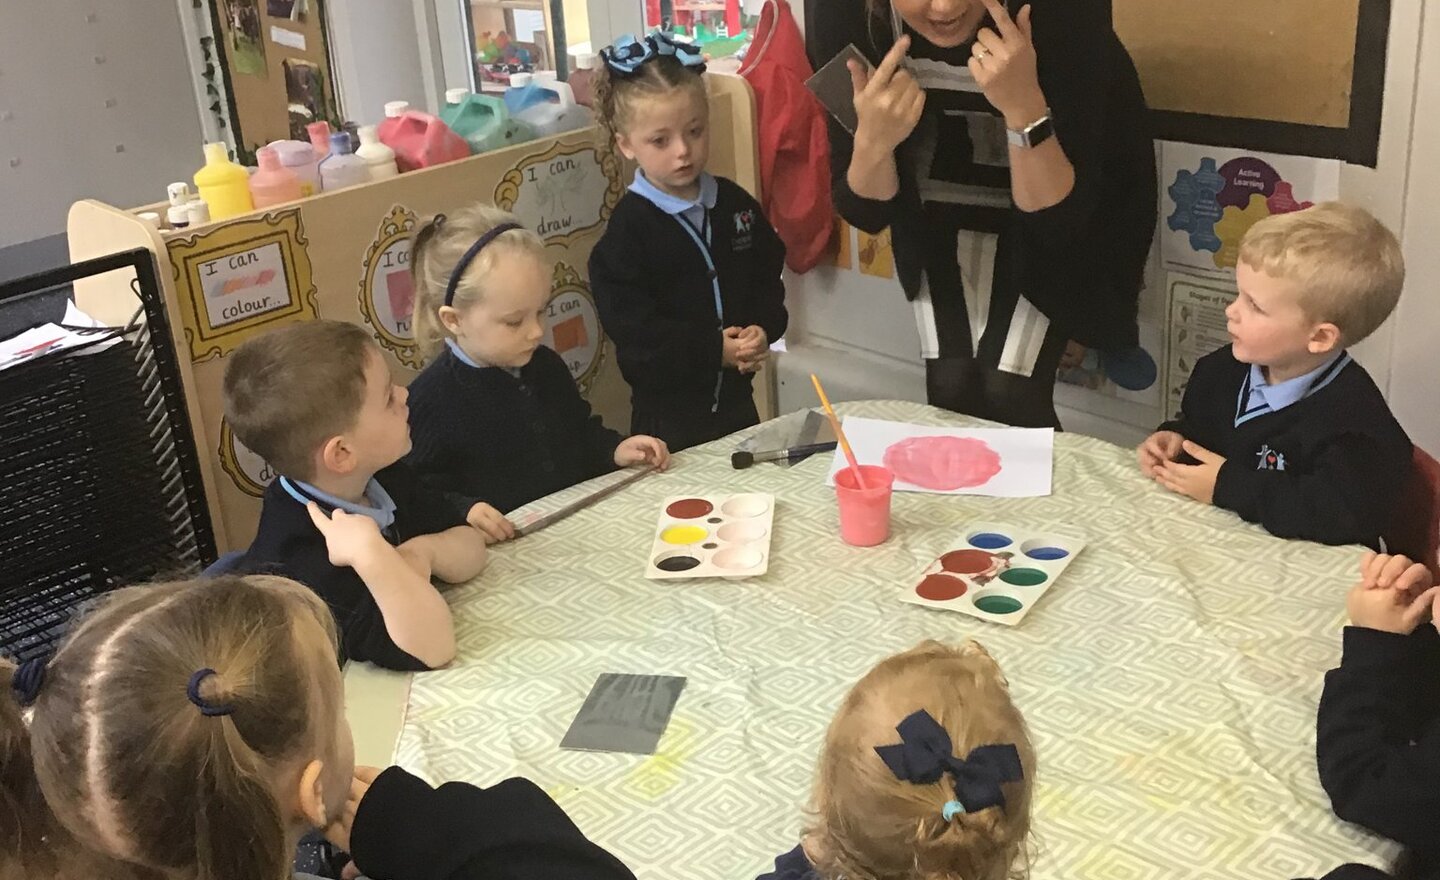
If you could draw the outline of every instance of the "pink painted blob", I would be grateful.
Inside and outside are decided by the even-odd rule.
[[[884,466],[892,471],[897,479],[925,489],[945,491],[981,486],[1001,472],[1002,466],[999,454],[983,441],[973,438],[945,436],[922,436],[904,439],[890,446],[884,454]]]

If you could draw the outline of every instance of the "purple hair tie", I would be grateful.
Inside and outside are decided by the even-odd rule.
[[[191,675],[187,688],[187,696],[190,702],[200,709],[202,716],[209,717],[226,716],[234,713],[234,706],[230,704],[212,704],[199,694],[199,686],[207,678],[217,674],[213,668],[202,668]]]

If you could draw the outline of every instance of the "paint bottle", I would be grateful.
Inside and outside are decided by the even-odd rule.
[[[230,160],[226,143],[207,143],[204,148],[206,163],[194,176],[194,182],[201,198],[208,204],[211,218],[220,220],[246,213],[254,209],[248,185],[249,175],[246,169]]]
[[[540,90],[547,98],[544,102],[531,104],[515,115],[518,120],[530,126],[535,132],[537,137],[546,137],[588,127],[594,123],[594,117],[589,109],[578,104],[569,83],[556,81],[545,83]]]
[[[249,184],[254,205],[257,209],[298,200],[303,197],[301,184],[297,175],[284,166],[277,151],[270,147],[262,147],[256,153],[259,169],[250,178]]]
[[[447,105],[441,116],[442,121],[465,140],[473,154],[478,154],[534,139],[534,133],[528,126],[512,117],[504,101],[497,97],[471,93],[461,88],[446,92]]]
[[[294,173],[299,180],[302,198],[311,196],[320,191],[320,182],[318,170],[318,159],[313,146],[308,141],[290,140],[276,140],[267,145],[276,152],[282,165]]]
[[[306,131],[315,154],[317,162],[322,162],[328,154],[330,149],[332,130],[328,122],[323,120],[306,125]]]
[[[576,102],[583,106],[593,109],[593,86],[599,61],[596,53],[579,53],[574,56],[574,67],[567,80],[574,94]]]
[[[208,205],[204,200],[196,198],[189,202],[186,207],[190,227],[197,226],[211,222],[211,213]]]
[[[510,76],[510,84],[504,94],[504,100],[511,115],[517,117],[526,109],[537,104],[549,102],[550,98],[535,80],[535,76],[530,73],[517,73]]]
[[[424,112],[410,109],[406,102],[393,102],[386,105],[387,117],[378,128],[379,140],[395,152],[397,165],[402,173],[471,156],[469,145],[437,116]]]
[[[329,155],[319,164],[323,191],[328,192],[368,182],[370,178],[368,168],[365,161],[351,152],[349,135],[343,131],[331,133]]]
[[[136,215],[139,220],[149,224],[158,230],[164,229],[160,214],[156,212],[141,212]]]
[[[363,126],[358,131],[360,145],[355,154],[366,163],[370,181],[376,181],[395,177],[399,173],[394,150],[380,142],[376,126]]]
[[[172,183],[167,188],[167,195],[169,206],[166,216],[170,226],[175,229],[181,229],[189,226],[189,221],[186,206],[191,197],[190,185],[181,181]]]

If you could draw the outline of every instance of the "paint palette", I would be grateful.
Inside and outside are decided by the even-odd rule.
[[[742,579],[764,574],[768,569],[774,509],[774,495],[760,493],[714,496],[674,496],[664,501],[647,567],[646,577],[655,580],[714,578]]]
[[[906,589],[902,599],[913,604],[958,611],[1001,624],[1016,625],[1022,620],[1084,547],[1084,541],[1051,533],[1032,532],[1001,524],[987,523],[971,526],[962,538],[926,569],[918,581]]]

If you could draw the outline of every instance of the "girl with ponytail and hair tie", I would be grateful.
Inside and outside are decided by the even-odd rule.
[[[399,880],[496,877],[634,880],[625,866],[586,839],[555,803],[531,782],[512,778],[487,789],[451,782],[437,790],[402,769],[355,768],[332,617],[317,594],[287,579],[253,576],[147,585],[112,592],[78,623],[51,659],[0,665],[0,754],[0,878],[35,880],[289,880],[298,840],[316,828],[354,857],[354,872]]]

